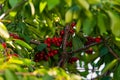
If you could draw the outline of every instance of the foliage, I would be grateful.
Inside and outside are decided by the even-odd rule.
[[[53,79],[60,80],[80,80],[81,76],[85,79],[89,74],[89,70],[94,71],[97,75],[96,79],[112,79],[119,80],[119,56],[120,56],[119,52],[120,46],[119,47],[120,41],[120,0],[1,0],[0,3],[0,58],[0,65],[1,75],[0,80],[4,79],[8,80],[9,79],[13,80],[22,79],[32,79],[49,80],[47,79],[55,80]],[[105,64],[105,68],[99,71],[101,64]],[[92,67],[92,70],[89,69],[89,63]],[[78,70],[82,68],[86,69],[84,71]],[[109,75],[113,72],[113,76]],[[99,57],[99,59],[96,63],[96,61]]]

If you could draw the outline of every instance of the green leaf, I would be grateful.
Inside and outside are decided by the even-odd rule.
[[[0,24],[0,36],[6,39],[8,39],[10,37],[6,27],[1,21]]]
[[[18,39],[14,39],[14,42],[17,44],[30,50],[32,50],[32,47],[30,45],[23,41]]]
[[[113,34],[117,37],[120,37],[120,16],[117,15],[119,14],[114,13],[111,11],[106,11],[108,14],[110,18],[111,22],[110,21],[111,26],[111,30]]]
[[[5,80],[18,80],[15,74],[16,73],[14,73],[11,71],[7,69],[6,71],[5,69]]]
[[[113,79],[109,76],[104,76],[106,77],[101,78],[101,80],[111,80]]]
[[[81,19],[80,18],[77,22],[76,27],[76,31],[77,33],[80,32],[81,27],[82,23]]]
[[[120,64],[116,69],[113,76],[113,79],[118,80],[120,79]]]
[[[83,44],[79,37],[78,36],[74,36],[76,37],[73,37],[72,41],[73,45],[72,49],[73,51],[83,46]]]
[[[5,0],[0,0],[0,4],[4,3]]]
[[[13,7],[21,0],[9,0],[9,3],[11,7]]]
[[[47,0],[48,8],[50,10],[54,8],[54,7],[60,3],[60,0]]]
[[[100,56],[104,56],[105,55],[109,52],[107,47],[103,46],[100,48]]]
[[[31,14],[34,15],[35,13],[35,9],[34,5],[30,0],[29,4],[31,9]]]
[[[79,5],[81,7],[86,10],[89,10],[90,5],[89,4],[86,0],[77,0],[77,2]]]
[[[96,23],[95,19],[90,18],[86,18],[83,23],[83,32],[88,35],[90,35],[92,32],[94,28]]]
[[[102,0],[87,0],[89,4],[99,4],[101,1]]]
[[[47,2],[45,1],[41,1],[39,5],[39,10],[41,14],[45,8],[47,4]]]
[[[42,78],[42,80],[53,80],[55,79],[51,76],[47,74],[45,74]]]
[[[65,22],[68,23],[72,22],[73,18],[73,9],[71,7],[65,14]]]
[[[106,28],[106,24],[104,20],[105,20],[105,15],[101,13],[99,13],[97,17],[97,21],[98,27],[100,31],[100,34],[103,35],[104,33],[107,34]]]
[[[113,68],[118,62],[118,59],[114,59],[114,60],[107,64],[103,70],[102,69],[102,74],[104,74],[109,70]]]
[[[40,51],[41,51],[47,47],[47,45],[43,43],[41,43],[41,44],[37,46],[37,50]]]
[[[65,1],[69,7],[72,5],[72,0],[65,0]]]

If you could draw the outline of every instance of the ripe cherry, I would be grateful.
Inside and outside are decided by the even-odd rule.
[[[95,40],[95,42],[100,43],[101,42],[101,38],[100,37],[96,37]]]
[[[2,45],[5,49],[7,46],[8,45],[4,42],[3,41]]]
[[[76,22],[72,22],[71,25],[72,29],[76,24]]]
[[[65,33],[64,30],[61,30],[60,32],[60,36],[64,36]]]

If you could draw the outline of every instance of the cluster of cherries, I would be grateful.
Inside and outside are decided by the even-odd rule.
[[[62,47],[63,37],[65,34],[65,30],[61,30],[59,34],[61,35],[58,37],[54,36],[56,37],[50,38],[49,37],[44,40],[44,42],[47,46],[47,51],[41,51],[36,53],[34,57],[34,61],[37,62],[41,61],[42,60],[48,61],[51,57],[53,57],[60,52],[59,51],[58,49],[61,47]],[[73,35],[75,31],[73,27],[75,27],[76,23],[74,21],[72,24],[71,22],[69,33],[71,35]],[[69,58],[71,59],[67,62],[71,63],[75,62],[79,59],[75,57],[72,58]],[[66,46],[67,47],[72,47],[72,41],[67,41]],[[52,49],[53,45],[56,49]]]
[[[25,40],[18,35],[13,33],[8,34],[11,35],[9,36],[15,39],[16,39]]]
[[[96,42],[96,43],[100,43],[101,41],[101,40],[100,36],[96,37],[97,38],[92,37],[88,36],[90,37],[86,37],[87,41],[85,44],[85,46],[89,45]],[[92,54],[93,53],[93,49],[90,47],[89,49],[85,51],[87,54]]]

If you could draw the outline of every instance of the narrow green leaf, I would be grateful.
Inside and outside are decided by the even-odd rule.
[[[6,39],[10,37],[6,27],[1,21],[0,23],[0,36]]]
[[[99,13],[97,17],[97,22],[100,32],[101,35],[106,34],[107,34],[106,28],[106,24],[104,20],[106,19],[104,17],[105,15],[101,13]]]
[[[30,45],[23,41],[18,39],[14,39],[14,42],[17,44],[30,50],[32,50],[32,47]]]
[[[89,4],[99,4],[101,1],[102,0],[87,0]]]
[[[60,0],[47,0],[48,8],[50,10],[60,3]]]
[[[118,80],[120,79],[120,64],[116,69],[113,76],[113,79]]]
[[[29,3],[31,10],[31,14],[34,15],[35,13],[35,8],[33,3],[31,2],[29,2]]]
[[[82,23],[81,19],[80,18],[77,22],[76,27],[76,31],[77,33],[81,31],[80,30]]]
[[[5,80],[18,80],[15,74],[16,73],[14,73],[11,71],[7,69],[6,71],[5,69]]]
[[[107,71],[111,69],[118,63],[118,59],[114,59],[114,60],[107,64],[105,68],[102,70],[102,74],[106,73]]]
[[[39,10],[41,14],[45,8],[47,4],[47,2],[45,1],[43,2],[42,0],[39,5]]]

